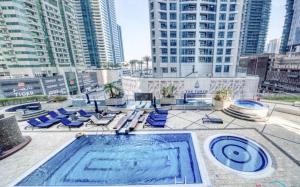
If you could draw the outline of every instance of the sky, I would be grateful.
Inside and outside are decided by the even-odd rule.
[[[149,19],[148,4],[148,0],[115,0],[116,8],[117,20],[118,24],[122,26],[123,47],[124,47],[125,60],[128,61],[132,59],[136,59],[140,60],[145,55],[151,56],[150,39]],[[285,12],[285,6],[286,0],[272,0],[272,4],[271,11],[268,34],[266,42],[272,39],[276,38],[280,38],[283,28]]]

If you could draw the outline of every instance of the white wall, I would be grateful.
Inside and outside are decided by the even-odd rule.
[[[205,92],[209,96],[213,95],[217,91],[222,88],[228,88],[232,90],[234,98],[246,98],[251,99],[255,97],[257,93],[259,78],[252,76],[254,77],[234,78],[144,78],[126,77],[122,77],[122,85],[125,93],[129,99],[134,99],[134,92],[144,92],[153,93],[154,97],[161,98],[161,88],[170,84],[177,86],[176,98],[183,98],[184,92]]]

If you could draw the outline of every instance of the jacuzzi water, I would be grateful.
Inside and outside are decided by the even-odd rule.
[[[248,100],[236,100],[234,103],[235,105],[240,106],[245,108],[260,109],[264,108],[264,105],[260,103],[254,101]]]
[[[268,158],[264,150],[257,145],[246,139],[238,137],[232,136],[218,136],[212,140],[209,146],[210,150],[212,154],[219,162],[228,167],[235,170],[245,172],[257,172],[262,170],[266,168],[268,164]]]
[[[176,178],[177,183],[182,182],[186,179],[187,184],[203,183],[194,150],[192,138],[190,133],[177,133],[175,134],[147,134],[125,135],[115,136],[117,135],[104,135],[100,136],[92,135],[74,140],[74,141],[18,183],[17,186],[77,186],[81,185],[88,186],[130,185],[169,184],[174,184]]]

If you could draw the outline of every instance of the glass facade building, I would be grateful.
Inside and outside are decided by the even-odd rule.
[[[77,18],[84,50],[86,61],[87,66],[91,68],[104,68],[108,66],[113,65],[117,63],[122,62],[122,53],[121,44],[118,27],[116,19],[115,6],[114,0],[74,0],[74,4],[76,8],[76,16]]]
[[[241,55],[244,56],[259,54],[263,53],[265,48],[266,38],[267,35],[269,22],[271,6],[271,0],[245,0],[243,20],[242,25],[241,48]]]
[[[14,1],[8,0],[1,0],[0,9],[0,46],[1,66],[6,67],[2,69],[3,75],[33,76],[50,75],[60,73],[60,71],[64,72],[64,67],[73,67],[84,68],[84,60],[81,42],[76,20],[74,14],[74,8],[71,0],[25,0]],[[8,70],[4,73],[4,69]]]
[[[280,53],[284,54],[289,51],[288,44],[292,22],[294,13],[294,0],[287,0],[286,5],[286,13],[284,25],[282,36],[281,40]]]
[[[152,52],[153,74],[157,77],[183,77],[196,75],[199,76],[221,76],[226,77],[235,76],[239,53],[239,44],[243,5],[243,1],[239,0],[224,0],[220,1],[214,0],[207,1],[199,0],[149,0],[150,29]]]

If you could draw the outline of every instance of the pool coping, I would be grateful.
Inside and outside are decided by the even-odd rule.
[[[196,133],[189,130],[182,130],[180,131],[142,131],[129,133],[129,135],[136,134],[176,134],[187,133],[191,134],[192,141],[194,148],[196,158],[202,182],[203,183],[189,184],[180,184],[154,185],[123,185],[119,186],[115,185],[111,185],[109,186],[118,187],[145,187],[143,186],[152,187],[171,187],[175,186],[190,187],[210,187],[211,183],[209,177],[204,160],[203,161],[203,156],[201,156],[200,147],[201,149]],[[38,162],[32,167],[23,173],[23,174],[16,178],[13,182],[8,185],[9,187],[13,187],[30,174],[54,156],[61,151],[67,146],[77,139],[76,137],[72,138],[68,141],[62,145],[58,147],[58,148],[45,158]],[[90,133],[85,133],[85,135],[115,135],[115,133],[111,132],[103,132],[100,134],[96,132],[88,132]],[[91,186],[84,186],[87,187],[95,187],[95,185]],[[67,187],[71,187],[73,186],[69,186]]]
[[[274,163],[271,156],[266,148],[250,138],[249,137],[236,134],[232,133],[220,133],[213,135],[206,138],[203,145],[205,154],[209,159],[211,161],[217,166],[237,174],[242,177],[248,179],[257,179],[261,178],[270,177],[273,173],[275,170],[273,163]],[[214,157],[211,152],[210,148],[210,144],[212,140],[221,136],[232,136],[240,138],[245,139],[250,142],[257,146],[264,151],[268,160],[268,162],[267,166],[263,170],[256,172],[245,172],[236,170],[229,167],[223,164]],[[273,159],[275,159],[274,156]]]

